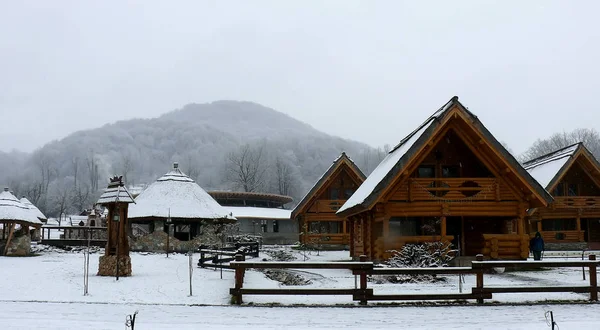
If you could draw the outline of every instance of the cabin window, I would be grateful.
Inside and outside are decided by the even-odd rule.
[[[265,233],[268,232],[267,224],[267,220],[261,220],[261,232]]]
[[[441,234],[441,221],[437,218],[404,217],[392,217],[389,221],[389,231],[391,236],[416,236],[439,235]]]
[[[354,193],[354,189],[345,189],[344,196],[345,194],[345,199],[349,199],[352,195]]]
[[[442,169],[442,177],[445,178],[456,178],[460,177],[460,168],[461,167],[453,165],[455,166],[443,166]]]
[[[310,230],[312,233],[327,234],[335,234],[342,233],[342,222],[338,221],[316,221],[310,223]]]
[[[554,196],[564,196],[564,185],[563,183],[559,183],[556,187],[554,191]]]
[[[543,220],[542,221],[542,230],[545,231],[561,231],[576,230],[576,219],[545,219]]]
[[[389,221],[389,231],[391,236],[417,236],[418,234],[417,227],[418,229],[418,219],[411,217],[392,217]]]
[[[425,166],[423,165],[418,167],[417,174],[419,178],[435,178],[435,167],[430,165]]]
[[[96,225],[96,221],[95,220],[91,220],[90,222],[90,226],[95,227]]]
[[[279,232],[279,227],[278,220],[273,220],[273,232],[275,233]]]
[[[339,190],[334,188],[333,187],[330,191],[330,198],[331,200],[335,200],[339,199]]]
[[[576,184],[568,184],[568,190],[567,195],[570,196],[578,196],[578,185]]]

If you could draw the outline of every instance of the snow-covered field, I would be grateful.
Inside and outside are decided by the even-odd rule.
[[[89,295],[83,296],[83,276],[84,256],[80,253],[43,252],[40,256],[25,258],[0,258],[0,326],[4,329],[26,329],[37,327],[48,329],[107,329],[124,328],[125,316],[139,310],[136,329],[194,329],[209,325],[213,328],[332,328],[368,328],[399,327],[417,329],[444,328],[497,329],[546,329],[544,314],[545,310],[553,310],[560,329],[600,329],[599,304],[543,305],[544,301],[565,300],[586,302],[587,294],[561,293],[521,294],[495,294],[493,301],[503,303],[520,303],[516,306],[495,304],[462,306],[400,307],[391,308],[369,303],[372,308],[339,308],[347,306],[357,306],[349,296],[244,296],[245,303],[264,304],[277,303],[278,308],[230,306],[229,288],[233,287],[233,272],[215,270],[197,268],[198,254],[193,257],[193,295],[189,297],[188,257],[180,254],[170,255],[131,253],[134,276],[119,278],[95,276],[100,253],[92,254],[90,260]],[[485,276],[485,285],[568,285],[585,285],[580,268],[531,272],[510,272]],[[297,272],[312,281],[311,287],[335,288],[353,288],[356,279],[348,270],[307,270]],[[458,277],[449,275],[447,282],[431,284],[368,284],[378,293],[409,292],[458,292]],[[267,279],[261,272],[247,271],[244,286],[250,288],[276,288],[280,283]],[[348,252],[336,251],[308,255],[309,261],[333,261],[348,260]],[[475,281],[475,276],[466,276],[463,292],[469,292]],[[297,304],[321,306],[317,307],[290,307]],[[535,305],[525,305],[527,301],[539,303]],[[304,256],[295,252],[300,261]]]

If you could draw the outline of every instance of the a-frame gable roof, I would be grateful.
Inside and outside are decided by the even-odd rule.
[[[293,219],[299,214],[305,211],[305,208],[309,206],[309,202],[321,189],[328,181],[338,168],[344,164],[346,164],[351,171],[362,181],[363,181],[367,178],[357,165],[347,156],[345,152],[342,152],[333,162],[329,167],[317,181],[313,187],[309,191],[300,201],[292,211],[291,218]]]
[[[456,109],[469,121],[470,126],[474,128],[490,146],[496,150],[502,158],[504,158],[514,173],[527,184],[541,202],[546,204],[553,200],[549,193],[538,183],[487,129],[478,118],[458,101],[459,97],[455,96],[440,108],[413,132],[403,139],[390,152],[346,203],[338,210],[337,214],[348,216],[372,208],[387,187],[391,185],[398,174],[405,170],[409,163],[439,130],[447,120],[449,115]]]
[[[559,183],[561,179],[568,171],[575,162],[579,156],[585,157],[596,167],[596,171],[600,172],[600,164],[596,158],[588,150],[583,143],[579,142],[523,163],[523,167],[543,186],[550,191]]]

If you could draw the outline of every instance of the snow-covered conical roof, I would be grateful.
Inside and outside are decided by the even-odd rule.
[[[32,203],[24,196],[20,199],[20,202],[24,205],[29,208],[33,215],[37,217],[40,220],[47,220],[47,217]]]
[[[11,193],[10,193],[8,188],[4,188],[4,191],[0,192],[0,222],[15,222],[28,225],[35,226],[39,226],[43,224],[31,211],[28,207],[22,203]]]
[[[178,168],[178,164],[175,163],[173,169],[158,179],[138,195],[135,199],[135,204],[130,205],[128,213],[128,218],[132,219],[147,218],[166,218],[170,216],[171,218],[197,220],[207,219],[210,220],[236,220],[234,216],[226,209],[220,205],[204,190],[192,179],[186,175]]]

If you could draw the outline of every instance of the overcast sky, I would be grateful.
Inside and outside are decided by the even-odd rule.
[[[62,138],[77,130],[97,127],[113,121],[138,117],[154,117],[192,102],[201,103],[224,99],[255,101],[290,115],[328,133],[376,145],[395,144],[454,94],[475,113],[497,138],[506,142],[517,154],[525,150],[536,138],[579,127],[600,128],[600,110],[597,102],[600,72],[600,1],[340,1],[315,0],[233,1],[26,1],[0,0],[0,150],[16,149],[30,151],[54,139]]]

